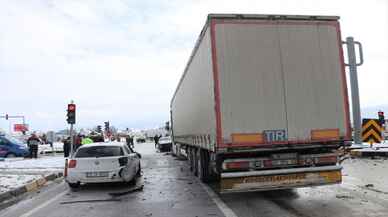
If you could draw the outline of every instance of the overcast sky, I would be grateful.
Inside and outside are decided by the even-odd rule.
[[[384,0],[373,0],[357,1],[351,0],[297,1],[273,0],[269,1],[251,0],[228,1],[136,0],[131,1],[99,0],[92,1],[86,0],[0,0],[0,73],[1,77],[0,114],[25,115],[31,128],[37,130],[62,129],[66,127],[65,116],[66,105],[72,98],[78,106],[77,127],[91,127],[108,120],[117,127],[145,128],[159,126],[169,119],[169,103],[198,35],[204,24],[208,13],[302,14],[341,15],[342,37],[353,36],[364,44],[365,64],[359,68],[359,75],[362,107],[371,107],[388,104],[388,3]],[[9,125],[18,121],[9,122],[0,118],[0,128],[9,129]]]

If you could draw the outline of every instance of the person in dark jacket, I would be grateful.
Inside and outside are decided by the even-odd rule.
[[[68,137],[64,140],[63,141],[63,145],[64,155],[65,159],[67,157],[69,157],[71,145],[71,141],[70,137]]]
[[[133,149],[134,147],[134,136],[130,136],[130,141],[129,139],[130,145]]]
[[[125,137],[126,143],[126,145],[129,147],[131,147],[130,139],[131,137],[132,136],[128,135]]]
[[[159,135],[161,136],[156,135],[154,137],[155,147],[156,149],[159,143],[159,139],[163,136]]]
[[[28,139],[27,142],[27,144],[30,150],[30,157],[33,158],[37,158],[38,150],[38,146],[41,142],[40,140],[34,132]]]
[[[80,134],[79,134],[75,136],[74,143],[73,151],[75,152],[82,144],[82,140],[84,137],[84,135]]]

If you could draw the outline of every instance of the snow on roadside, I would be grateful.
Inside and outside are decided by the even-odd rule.
[[[55,173],[62,172],[64,167],[65,161],[64,157],[61,154],[56,156],[41,156],[37,159],[29,159],[17,158],[5,159],[4,161],[0,161],[0,193],[14,189],[27,183],[40,178],[51,173]]]
[[[3,175],[4,174],[0,175],[0,193],[2,193],[10,190],[24,185],[31,181],[39,178],[43,176],[41,175],[13,175],[7,174]]]
[[[37,159],[24,159],[20,158],[16,159],[5,159],[4,161],[0,161],[0,170],[5,169],[39,169],[60,168],[64,168],[65,160],[63,156],[42,156]]]
[[[39,145],[38,148],[38,152],[41,153],[52,152],[54,148],[55,153],[56,152],[63,152],[63,143],[61,142],[54,142],[53,144],[53,148],[49,145],[51,144],[47,144]]]
[[[355,186],[361,189],[368,187],[380,191],[384,192],[388,192],[388,183],[387,174],[388,166],[388,162],[385,158],[379,159],[356,158],[354,159],[345,160],[342,165],[343,167],[343,180],[345,185],[348,184]]]

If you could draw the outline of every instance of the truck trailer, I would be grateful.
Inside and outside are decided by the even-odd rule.
[[[341,183],[342,177],[338,149],[351,140],[347,86],[339,20],[337,16],[263,15],[243,14],[209,14],[170,103],[173,146],[175,154],[186,152],[191,171],[205,182],[216,180],[219,184],[219,189],[221,193],[283,189]]]

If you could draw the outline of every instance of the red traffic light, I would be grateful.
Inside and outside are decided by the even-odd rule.
[[[68,104],[68,111],[71,112],[75,112],[76,108],[76,105],[74,104]]]
[[[384,116],[384,112],[383,111],[379,111],[378,114],[378,116]]]

